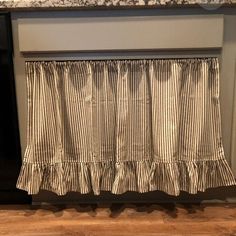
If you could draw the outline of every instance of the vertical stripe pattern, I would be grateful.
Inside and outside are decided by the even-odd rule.
[[[17,187],[26,191],[30,194],[37,194],[41,188],[63,195],[70,191],[85,193],[92,192],[97,195],[102,191],[110,191],[115,194],[119,194],[129,191],[145,192],[157,190],[163,191],[171,195],[179,195],[180,191],[186,191],[193,194],[213,187],[235,185],[235,179],[229,166],[224,156],[221,133],[221,123],[219,101],[219,63],[217,58],[189,59],[127,60],[44,62],[26,62],[28,96],[28,113],[27,146],[23,162],[17,183]]]

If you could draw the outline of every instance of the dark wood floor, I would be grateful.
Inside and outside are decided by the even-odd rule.
[[[127,236],[125,235],[149,236],[186,235],[217,236],[236,235],[236,204],[164,204],[151,204],[147,205],[141,204],[131,205],[113,204],[111,205],[59,205],[55,206],[49,205],[40,206],[18,205],[4,205],[0,206],[0,235],[9,236],[57,236],[61,235],[72,236]]]

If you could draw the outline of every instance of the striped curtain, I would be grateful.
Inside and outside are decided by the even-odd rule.
[[[235,185],[235,179],[225,158],[222,144],[219,99],[219,64],[217,58],[194,59],[123,60],[46,62],[26,62],[28,97],[28,118],[27,147],[16,187],[25,190],[30,194],[37,194],[41,188],[63,195],[72,190],[84,194],[92,191],[97,195],[102,191],[110,191],[115,194],[121,194],[127,191],[136,191],[141,193],[156,190],[160,190],[172,195],[179,195],[180,191],[186,191],[193,194],[213,187]]]

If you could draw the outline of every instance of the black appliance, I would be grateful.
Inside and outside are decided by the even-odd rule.
[[[18,175],[20,170],[21,162],[21,151],[18,126],[17,111],[15,91],[14,77],[13,64],[13,50],[11,28],[11,19],[9,13],[0,13],[0,203],[9,203],[13,204],[23,203],[27,203],[31,201],[31,198],[24,192],[16,189],[16,183]]]

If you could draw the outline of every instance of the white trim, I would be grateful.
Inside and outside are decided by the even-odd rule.
[[[234,83],[234,92],[233,109],[232,125],[231,140],[231,167],[233,172],[236,177],[236,56],[235,58],[235,69],[234,78],[235,76]]]

